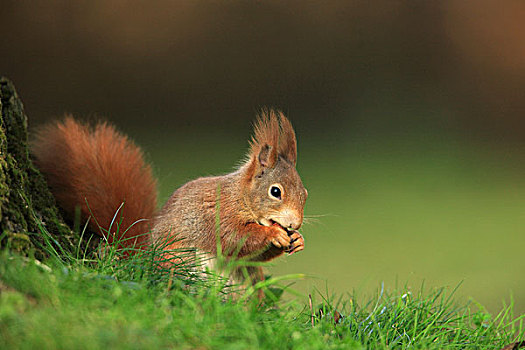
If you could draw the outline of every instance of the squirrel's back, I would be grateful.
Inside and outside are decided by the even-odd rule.
[[[93,127],[83,124],[67,116],[63,121],[54,123],[40,129],[32,148],[36,163],[45,176],[58,203],[72,220],[75,215],[75,211],[78,206],[83,221],[92,216],[90,223],[91,228],[112,242],[118,226],[119,238],[125,237],[121,245],[130,246],[136,242],[140,244],[145,243],[149,240],[149,235],[143,235],[151,229],[151,220],[155,214],[157,201],[156,196],[156,184],[151,168],[144,160],[142,151],[125,136],[116,131],[114,127],[104,122],[99,123]],[[106,232],[111,226],[110,235]]]

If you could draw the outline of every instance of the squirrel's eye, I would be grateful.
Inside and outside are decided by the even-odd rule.
[[[278,187],[274,185],[272,186],[271,186],[269,191],[270,195],[278,199],[281,199],[281,189]]]

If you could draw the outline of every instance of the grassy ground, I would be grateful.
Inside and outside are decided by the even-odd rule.
[[[204,279],[180,266],[176,275],[157,267],[149,251],[130,259],[119,259],[111,249],[106,251],[106,258],[88,262],[71,258],[66,261],[54,259],[45,263],[0,252],[0,349],[98,349],[102,348],[131,349],[145,348],[212,349],[331,349],[381,349],[404,348],[445,349],[472,348],[499,349],[523,336],[523,317],[514,320],[510,307],[493,316],[475,306],[457,305],[451,290],[437,289],[410,292],[406,288],[391,290],[383,287],[370,298],[336,297],[317,292],[312,295],[312,301],[303,305],[297,298],[282,302],[279,297],[284,288],[278,285],[279,279],[271,279],[256,286],[266,291],[267,297],[262,305],[253,297],[255,290],[239,291],[233,296],[223,279],[212,275]],[[288,276],[293,280],[300,276]]]
[[[412,348],[427,349],[498,349],[524,337],[523,271],[525,267],[521,252],[523,242],[525,183],[521,175],[524,169],[515,153],[485,152],[448,144],[423,149],[405,145],[378,145],[353,142],[342,144],[319,143],[301,146],[299,156],[299,170],[310,193],[306,213],[311,219],[302,229],[307,241],[306,250],[289,258],[277,260],[270,270],[276,278],[258,286],[270,295],[262,306],[253,297],[254,289],[233,297],[219,277],[200,279],[181,268],[178,275],[156,268],[151,255],[137,256],[132,260],[118,259],[107,253],[105,258],[87,262],[76,258],[58,259],[40,263],[3,252],[0,256],[0,348],[192,348],[245,349],[249,348],[366,349]],[[168,141],[160,135],[152,140],[138,140],[149,152],[160,178],[161,199],[165,199],[176,186],[197,176],[227,172],[242,155],[246,139],[205,138],[208,143],[189,137]],[[288,273],[301,273],[310,277],[301,278],[297,275],[281,278]],[[513,306],[510,296],[513,291],[517,303]],[[505,298],[510,305],[502,308],[501,303]]]

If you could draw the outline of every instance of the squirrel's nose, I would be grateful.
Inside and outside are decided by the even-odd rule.
[[[282,213],[283,220],[284,218],[283,223],[281,223],[282,226],[288,230],[297,230],[301,227],[302,223],[302,218],[303,220],[301,213],[298,212],[294,210],[286,210]]]

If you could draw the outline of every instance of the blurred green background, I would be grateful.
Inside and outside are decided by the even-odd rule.
[[[424,282],[428,286],[454,286],[463,281],[459,294],[465,299],[472,297],[494,312],[513,295],[519,313],[525,312],[525,141],[525,3],[518,1],[435,2],[405,1],[92,1],[88,2],[50,1],[42,3],[0,0],[0,73],[13,80],[24,102],[31,128],[69,112],[86,119],[107,118],[132,137],[144,148],[159,178],[160,197],[164,201],[176,187],[197,176],[228,172],[244,157],[254,114],[262,105],[283,108],[295,126],[299,142],[299,171],[310,194],[305,213],[309,218],[303,229],[307,247],[302,253],[274,262],[273,274],[302,272],[314,276],[294,286],[304,292],[316,287],[338,293],[355,290],[370,295],[383,280],[390,287],[396,283],[416,289]]]

